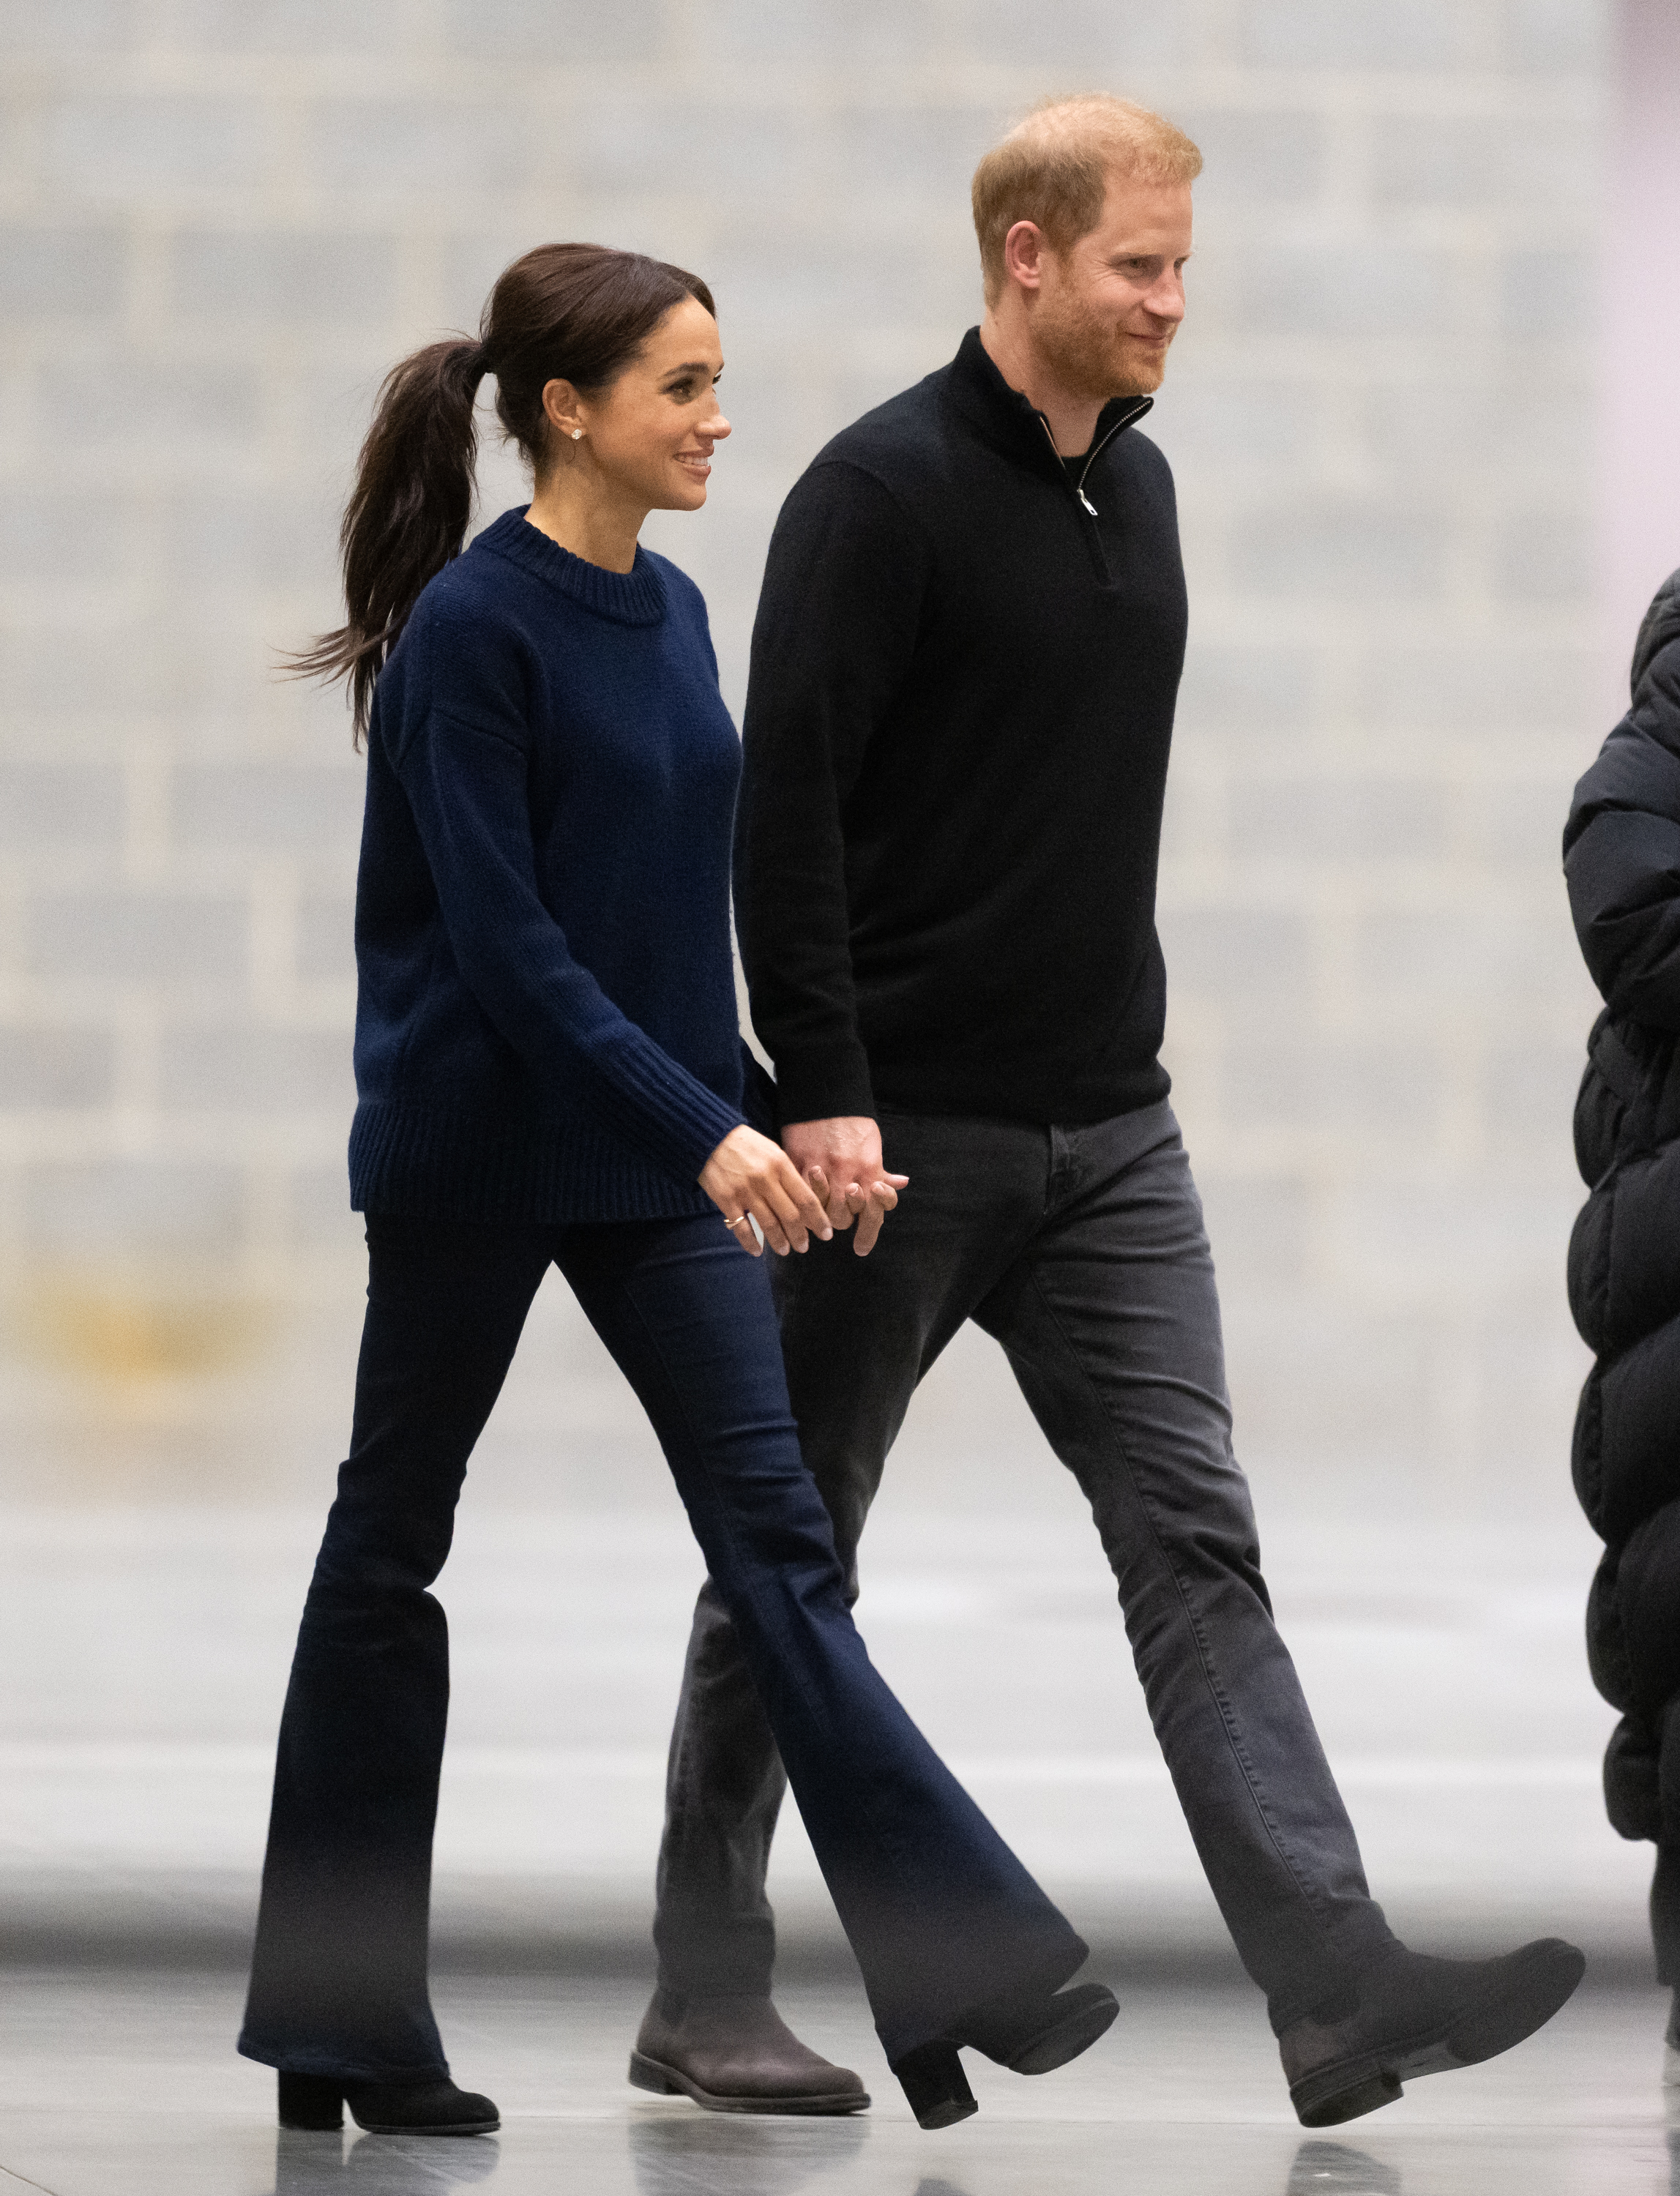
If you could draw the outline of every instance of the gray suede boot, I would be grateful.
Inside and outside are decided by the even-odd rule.
[[[684,1995],[661,1989],[654,1994],[630,2058],[628,2079],[634,2086],[660,2095],[683,2094],[710,2112],[794,2115],[851,2113],[867,2109],[871,2101],[856,2073],[832,2064],[805,2047],[783,2023],[768,1997]]]

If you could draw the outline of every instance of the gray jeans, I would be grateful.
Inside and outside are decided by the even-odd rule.
[[[804,1453],[834,1522],[839,1555],[855,1595],[857,1544],[915,1385],[967,1318],[997,1339],[1049,1444],[1080,1482],[1111,1567],[1148,1709],[1204,1868],[1246,1969],[1266,1993],[1275,2030],[1336,1992],[1389,1938],[1262,1581],[1248,1485],[1233,1455],[1218,1299],[1199,1202],[1172,1109],[1165,1102],[1096,1124],[1048,1130],[988,1120],[881,1114],[886,1159],[912,1183],[869,1258],[857,1260],[846,1235],[776,1265],[783,1355]],[[786,1778],[724,1607],[708,1580],[698,1600],[670,1755],[655,1933],[664,1985],[678,1991],[768,1991],[775,1949],[765,1871]]]

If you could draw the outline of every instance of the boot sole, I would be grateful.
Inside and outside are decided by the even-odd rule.
[[[1492,2058],[1526,2039],[1554,2016],[1573,1992],[1585,1973],[1585,1959],[1576,1948],[1555,1940],[1537,1949],[1537,1956],[1494,1996],[1458,2015],[1452,2023],[1393,2043],[1379,2052],[1324,2068],[1290,2088],[1290,2098],[1302,2124],[1313,2129],[1341,2124],[1399,2101],[1406,2080],[1469,2066]]]
[[[493,2106],[490,2117],[453,2122],[407,2119],[387,2123],[363,2118],[346,2094],[344,2086],[332,2078],[280,2073],[278,2124],[291,2132],[341,2133],[346,2104],[356,2125],[366,2132],[457,2136],[495,2133],[502,2124]]]
[[[871,2101],[867,2093],[851,2091],[791,2096],[729,2095],[708,2091],[680,2070],[633,2049],[629,2058],[628,2079],[632,2085],[654,2095],[683,2095],[707,2111],[726,2113],[788,2116],[829,2116],[855,2113],[868,2108]]]
[[[1036,2038],[1007,2063],[1012,2072],[1028,2076],[1043,2074],[1064,2066],[1091,2047],[1111,2026],[1119,2013],[1118,2002],[1111,1996],[1106,2002],[1088,2005]]]
[[[355,2123],[364,2132],[416,2136],[468,2136],[494,2133],[499,2130],[502,2123],[498,2119],[443,2124],[387,2123],[359,2120]]]

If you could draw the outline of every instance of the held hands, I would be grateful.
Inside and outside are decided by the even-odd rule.
[[[896,1208],[898,1192],[908,1186],[909,1176],[885,1171],[879,1125],[869,1117],[840,1117],[783,1125],[782,1135],[784,1149],[802,1177],[822,1199],[833,1228],[843,1230],[856,1223],[855,1254],[863,1257],[873,1249],[887,1212]]]
[[[700,1186],[719,1208],[736,1240],[755,1257],[762,1254],[751,1222],[755,1220],[766,1244],[779,1256],[806,1250],[811,1234],[828,1241],[834,1234],[819,1194],[804,1181],[780,1146],[744,1124],[732,1130],[713,1151],[699,1176]]]

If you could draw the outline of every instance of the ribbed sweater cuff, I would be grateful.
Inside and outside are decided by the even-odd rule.
[[[776,1055],[777,1116],[781,1124],[846,1117],[875,1118],[875,1107],[868,1059],[861,1045],[852,1042]]]
[[[633,1107],[626,1107],[616,1093],[609,1114],[616,1132],[644,1150],[650,1158],[680,1180],[695,1182],[713,1152],[744,1120],[742,1113],[654,1047],[648,1046],[638,1059]]]

